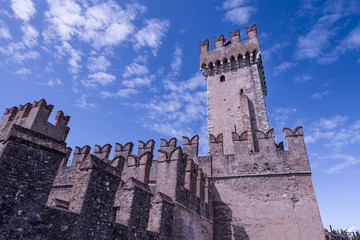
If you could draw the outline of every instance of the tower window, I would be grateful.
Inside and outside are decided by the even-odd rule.
[[[220,77],[220,82],[225,82],[225,77],[226,76],[222,75]]]
[[[246,58],[245,56],[246,60],[245,58],[246,65],[250,65],[250,54],[248,53],[246,53]]]

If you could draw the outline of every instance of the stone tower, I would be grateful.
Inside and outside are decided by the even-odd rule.
[[[257,34],[256,25],[246,29],[248,40],[240,41],[239,29],[234,33],[230,33],[230,41],[225,42],[223,35],[214,38],[215,48],[209,52],[209,41],[200,42],[200,66],[207,83],[208,112],[209,154],[211,158],[211,169],[209,173],[213,182],[212,196],[213,214],[213,239],[260,239],[293,240],[324,239],[324,233],[311,178],[311,171],[303,138],[302,128],[298,127],[293,131],[284,127],[284,134],[288,150],[285,150],[282,143],[276,144],[273,130],[269,126],[264,98],[267,94],[266,85]]]
[[[267,94],[266,85],[262,64],[256,28],[255,25],[251,28],[246,28],[248,39],[247,41],[240,42],[240,34],[238,29],[235,33],[230,33],[230,41],[224,44],[224,35],[214,38],[215,48],[213,51],[209,51],[209,42],[200,43],[200,63],[203,74],[207,80],[208,100],[208,132],[216,136],[222,132],[224,140],[224,151],[229,154],[234,152],[231,136],[232,132],[239,133],[246,131],[249,141],[249,150],[255,152],[259,150],[256,135],[256,129],[265,132],[269,130],[269,126],[264,98]]]

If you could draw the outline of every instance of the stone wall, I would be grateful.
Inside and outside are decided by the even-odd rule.
[[[52,132],[47,132],[39,127],[38,132],[15,124],[14,119],[8,118],[8,109],[2,121],[12,123],[2,129],[3,137],[0,141],[0,204],[1,216],[0,239],[135,239],[183,239],[184,235],[188,239],[212,239],[212,223],[209,218],[210,180],[206,180],[206,175],[189,159],[195,169],[191,180],[195,185],[191,188],[185,184],[185,175],[188,158],[176,144],[176,139],[162,141],[158,160],[153,160],[154,141],[139,142],[138,156],[132,154],[133,143],[116,144],[114,158],[108,160],[112,147],[109,143],[103,146],[96,145],[92,154],[89,146],[75,147],[70,166],[67,165],[72,150],[66,147],[65,138],[52,138]],[[192,137],[194,145],[189,144],[185,146],[187,154],[194,150],[197,158],[197,137]],[[45,123],[42,128],[48,128]],[[150,168],[154,164],[154,169]]]

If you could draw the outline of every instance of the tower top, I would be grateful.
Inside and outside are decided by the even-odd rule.
[[[234,32],[230,32],[230,40],[226,42],[224,40],[224,35],[220,35],[220,37],[214,37],[215,49],[209,51],[209,40],[207,39],[203,42],[199,41],[200,55],[200,66],[204,66],[204,65],[208,66],[209,62],[214,63],[218,60],[221,61],[224,59],[230,59],[233,55],[236,59],[240,56],[244,56],[248,53],[253,53],[253,51],[260,52],[260,49],[258,41],[256,25],[254,24],[251,28],[245,27],[247,35],[248,40],[241,41],[239,29]]]

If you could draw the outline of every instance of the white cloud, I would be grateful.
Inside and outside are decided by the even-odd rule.
[[[26,24],[21,27],[24,34],[23,37],[23,42],[27,47],[31,48],[37,45],[38,43],[37,39],[39,35],[38,31],[32,26],[30,24]]]
[[[34,59],[36,59],[40,57],[40,54],[36,51],[30,51],[23,53],[17,52],[13,53],[12,59],[15,63],[19,63],[20,64],[27,60]]]
[[[93,56],[88,59],[88,64],[87,66],[90,72],[105,71],[106,71],[109,66],[111,65],[110,61],[103,56],[101,56],[95,57]]]
[[[58,51],[63,52],[61,51],[65,51],[70,57],[69,62],[68,60],[69,66],[69,72],[73,73],[74,74],[78,73],[82,67],[80,63],[81,59],[82,52],[79,50],[74,49],[68,42],[64,41],[60,47],[59,45]]]
[[[18,69],[15,73],[16,75],[25,76],[26,76],[31,74],[31,71],[27,68],[20,68],[22,69]]]
[[[103,72],[99,72],[91,74],[89,74],[87,79],[81,80],[81,82],[84,86],[89,88],[96,89],[98,85],[104,86],[108,85],[114,82],[116,78],[116,77],[110,74]]]
[[[183,129],[183,131],[188,133],[189,136],[192,131],[190,127],[192,123],[198,121],[202,124],[206,124],[206,83],[201,74],[197,73],[192,77],[184,81],[173,82],[171,86],[165,86],[166,93],[160,96],[154,97],[150,103],[142,104],[138,104],[137,106],[148,110],[148,116],[154,126],[164,126],[168,128],[172,126],[173,130],[167,133],[172,132],[174,133],[178,131],[177,129]],[[199,84],[198,80],[200,77],[205,84]],[[163,133],[159,128],[157,131],[161,131]]]
[[[309,12],[311,13],[313,12],[315,8],[313,4],[313,2],[315,2],[318,0],[303,0],[302,3],[302,4],[298,10],[296,11],[296,15],[301,16],[302,16]]]
[[[115,1],[108,1],[92,5],[77,3],[71,0],[65,2],[58,0],[48,0],[50,8],[45,14],[48,25],[47,29],[44,34],[45,39],[49,41],[60,37],[60,40],[68,41],[75,37],[83,41],[91,43],[94,47],[98,48],[106,46],[113,46],[127,40],[131,33],[135,30],[135,25],[131,22],[141,13],[147,10],[143,5],[135,4],[129,4],[126,9],[121,8]]]
[[[269,118],[273,121],[276,127],[276,129],[281,129],[284,127],[286,127],[287,122],[291,116],[297,112],[297,109],[295,108],[277,107],[273,108],[270,108],[269,114]]]
[[[123,80],[122,84],[130,88],[138,87],[143,86],[150,86],[152,81],[156,78],[155,77],[154,75],[150,75],[149,77],[145,76],[141,77],[137,77],[132,79],[127,80]]]
[[[57,79],[51,79],[45,84],[51,87],[58,85],[62,85],[63,84],[61,80]]]
[[[314,126],[320,127],[325,129],[330,130],[334,129],[344,124],[348,119],[348,118],[344,116],[337,115],[330,118],[322,118],[318,121],[314,123]]]
[[[51,73],[54,72],[54,67],[52,62],[48,62],[47,67],[46,65],[45,70],[47,73]]]
[[[36,84],[43,85],[44,85],[52,87],[60,85],[63,85],[63,82],[60,80],[56,78],[57,79],[50,79],[49,81],[45,82],[39,82]]]
[[[247,3],[249,1],[247,0],[226,0],[223,4],[223,8],[226,9],[230,9],[238,7],[243,5]]]
[[[294,67],[295,65],[296,67],[296,63],[291,63],[293,62],[284,61],[286,62],[282,62],[279,66],[275,67],[274,72],[275,77],[277,75],[278,75],[283,72]]]
[[[8,56],[9,56],[9,60],[16,63],[21,64],[25,61],[31,59],[36,59],[40,57],[40,53],[38,51],[30,50],[31,49],[35,47],[38,43],[37,39],[39,35],[38,31],[32,26],[30,24],[26,23],[20,27],[23,33],[22,40],[23,41],[15,42],[10,42],[7,46],[1,47],[0,48],[0,52]]]
[[[77,101],[74,105],[76,107],[78,107],[84,109],[92,109],[96,108],[96,104],[92,103],[88,103],[87,101],[87,97],[86,95],[82,95]]]
[[[354,157],[350,155],[340,154],[335,154],[333,155],[323,156],[323,158],[330,159],[340,160],[343,161],[329,168],[324,170],[327,173],[340,173],[344,171],[344,169],[345,169],[353,165],[360,164],[360,159]]]
[[[246,0],[227,0],[223,3],[222,8],[227,11],[226,12],[224,16],[224,20],[227,21],[231,22],[238,25],[245,24],[249,22],[251,16],[255,13],[257,9],[255,7],[249,6],[243,6],[245,5],[250,1]]]
[[[168,30],[170,23],[168,20],[161,20],[157,18],[152,18],[154,19],[149,19],[145,20],[145,22],[146,26],[140,30],[139,31],[136,35],[135,38],[136,38],[135,49],[139,49],[142,47],[150,47],[152,50],[152,52],[155,56],[162,43],[161,39],[165,36],[165,35]]]
[[[341,19],[352,14],[356,13],[359,9],[359,4],[355,1],[351,0],[347,1],[339,1],[329,0],[324,3],[323,8],[323,14],[317,21],[309,30],[307,34],[303,35],[298,38],[296,47],[295,56],[298,59],[316,59],[319,63],[324,64],[329,64],[334,62],[338,60],[338,49],[344,47],[342,46],[336,48],[331,44],[331,40],[337,35],[339,28],[335,28],[334,25]],[[351,42],[355,40],[355,45],[357,41],[356,32],[355,30],[354,34],[355,38],[351,38],[350,35],[348,40]]]
[[[347,35],[338,48],[340,50],[343,52],[346,50],[352,50],[359,49],[360,47],[360,25],[355,28]]]
[[[108,98],[117,98],[121,97],[125,98],[130,97],[130,96],[135,94],[139,92],[138,91],[132,88],[127,88],[129,89],[119,89],[117,92],[113,93],[112,93],[108,91],[101,91],[99,94],[100,97],[105,99]]]
[[[257,9],[256,8],[251,6],[246,6],[248,7],[241,7],[235,8],[231,10],[227,11],[224,17],[225,20],[228,21],[232,22],[232,23],[240,25],[245,24],[249,22],[251,16],[255,13]]]
[[[355,226],[351,227],[348,229],[346,230],[349,232],[360,232],[360,227],[358,226]]]
[[[316,99],[320,99],[329,94],[331,92],[327,91],[323,91],[323,92],[314,93],[311,97],[311,98]]]
[[[14,12],[16,17],[25,21],[29,21],[30,19],[36,12],[35,6],[31,0],[11,0],[11,5],[12,9]]]
[[[336,115],[329,118],[322,118],[319,120],[314,122],[308,127],[307,133],[304,138],[307,144],[318,143],[323,143],[325,146],[334,151],[338,151],[351,144],[360,144],[360,121],[358,120],[352,123],[348,123],[348,118],[345,116]]]
[[[262,57],[264,61],[270,61],[274,60],[275,56],[279,56],[280,53],[284,51],[284,50],[289,44],[289,42],[285,41],[281,42],[274,43],[270,48],[263,50],[262,52]]]
[[[113,47],[125,42],[131,43],[135,41],[134,33],[137,28],[133,22],[141,14],[147,10],[145,6],[136,3],[132,4],[127,4],[124,8],[114,1],[79,1],[69,0],[65,1],[61,0],[47,0],[49,8],[44,14],[46,27],[43,33],[44,42],[47,44],[48,51],[51,52],[51,48],[55,48],[58,54],[57,57],[61,58],[67,55],[70,57],[69,62],[69,72],[76,76],[80,71],[82,66],[81,59],[86,54],[80,50],[78,43],[83,43],[90,44],[90,55],[96,55],[102,47],[102,56],[97,57],[91,56],[88,60],[87,66],[90,72],[105,72],[110,65],[110,61],[106,59],[106,55],[113,53]],[[161,38],[161,32],[155,31],[146,34],[157,34]],[[153,29],[144,29],[148,31]],[[149,39],[149,35],[145,36]]]
[[[173,55],[173,59],[171,63],[171,69],[176,72],[179,72],[182,65],[182,49],[178,47],[177,48],[176,46],[175,51]]]
[[[309,81],[310,80],[314,78],[310,75],[308,74],[304,74],[300,76],[297,76],[294,81],[296,83],[304,83]]]
[[[309,33],[304,36],[300,36],[298,39],[297,44],[296,58],[299,59],[305,59],[318,58],[321,56],[322,50],[326,48],[330,45],[329,43],[329,39],[332,35],[333,33],[329,27],[325,26],[321,23],[312,28]]]
[[[196,74],[187,80],[184,81],[179,83],[178,81],[170,80],[164,80],[164,86],[166,90],[169,90],[180,93],[185,93],[189,91],[194,91],[199,88],[206,88],[206,82],[201,74],[202,73],[196,73]]]
[[[137,76],[144,75],[148,74],[149,70],[148,70],[147,66],[134,62],[127,66],[126,65],[123,75],[123,77],[129,77],[134,75]]]
[[[48,0],[49,10],[45,12],[45,19],[48,23],[47,29],[44,33],[44,37],[47,41],[52,38],[56,39],[60,36],[60,40],[70,40],[72,36],[76,34],[81,26],[85,23],[85,20],[81,13],[81,9],[80,5],[71,0],[67,1],[55,0]]]
[[[11,37],[10,31],[9,30],[7,26],[5,25],[0,21],[0,37],[6,39],[10,39]]]

